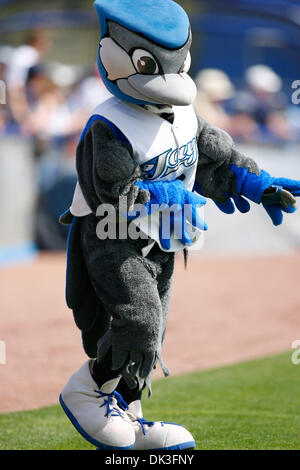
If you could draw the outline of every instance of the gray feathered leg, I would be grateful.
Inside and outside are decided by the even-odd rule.
[[[158,255],[154,250],[146,259],[142,255],[142,249],[148,242],[144,240],[98,240],[96,233],[97,218],[91,215],[84,218],[82,229],[82,246],[85,263],[94,289],[99,299],[104,306],[107,313],[112,317],[111,326],[98,343],[98,361],[102,361],[111,347],[112,351],[112,370],[120,369],[129,387],[134,388],[138,380],[140,390],[146,385],[151,389],[151,373],[157,362],[161,360],[161,354],[162,342],[166,321],[158,288],[158,279],[161,275],[160,281],[162,292],[170,279],[164,280],[162,265],[167,263],[174,255],[164,254],[158,248]]]

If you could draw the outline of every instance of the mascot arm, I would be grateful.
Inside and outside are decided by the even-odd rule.
[[[213,199],[219,209],[228,214],[234,213],[236,206],[239,211],[244,213],[250,211],[250,204],[244,197],[258,204],[262,204],[275,225],[279,225],[282,221],[282,211],[290,213],[295,211],[296,200],[294,196],[300,195],[300,182],[284,178],[273,178],[265,171],[260,169],[254,160],[245,156],[237,150],[231,137],[226,132],[207,123],[202,118],[198,117],[199,123],[198,141],[199,158],[196,177],[195,190],[204,196]]]
[[[96,213],[98,206],[104,203],[114,205],[117,209],[121,198],[127,201],[128,208],[137,203],[143,203],[147,201],[148,195],[145,191],[142,191],[134,184],[141,179],[141,171],[139,166],[134,162],[132,148],[128,141],[119,133],[105,121],[101,119],[96,119],[92,123],[81,139],[77,149],[77,167],[78,179],[83,193],[92,211]]]

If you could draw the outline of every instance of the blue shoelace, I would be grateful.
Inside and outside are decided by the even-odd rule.
[[[96,398],[98,399],[100,398],[104,398],[104,402],[100,407],[100,408],[106,406],[106,412],[105,417],[108,417],[109,415],[114,416],[123,416],[123,414],[120,410],[114,409],[112,403],[111,403],[113,398],[115,398],[119,407],[123,410],[125,411],[129,408],[127,404],[124,400],[121,394],[119,394],[116,390],[109,394],[96,390],[94,391],[100,395]]]
[[[104,398],[104,403],[100,407],[107,406],[105,417],[112,416],[123,416],[123,414],[120,410],[114,409],[111,402],[113,398],[115,398],[119,407],[124,411],[128,410],[128,405],[123,398],[121,394],[114,390],[110,395],[97,390],[94,391],[100,395],[96,399]],[[141,425],[142,431],[145,437],[147,431],[146,426],[152,427],[155,423],[142,418],[134,420]],[[162,421],[160,423],[162,427],[165,424],[171,424],[181,426],[177,424],[168,422]]]
[[[156,422],[152,422],[145,420],[147,419],[141,418],[136,420],[135,421],[135,422],[139,422],[141,426],[144,436],[145,436],[147,431],[145,427],[145,426],[149,426],[150,427],[154,425],[155,423]],[[162,427],[166,424],[170,424],[174,425],[181,426],[180,424],[169,422],[164,421],[160,421],[160,423]]]
[[[145,427],[146,425],[150,427],[154,425],[156,423],[154,422],[150,422],[143,418],[141,418],[134,421],[140,423],[142,430],[142,431],[145,436],[147,431]]]

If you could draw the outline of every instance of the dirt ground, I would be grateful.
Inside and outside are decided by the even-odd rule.
[[[290,349],[293,341],[300,338],[300,292],[299,288],[300,270],[300,251],[294,254],[274,257],[222,258],[198,257],[190,259],[188,270],[184,270],[183,260],[180,255],[177,260],[175,281],[164,352],[164,359],[173,374],[218,366],[256,357],[267,355]],[[65,270],[65,254],[42,255],[30,264],[0,270],[1,293],[0,298],[0,339],[6,343],[6,365],[0,365],[0,413],[16,410],[30,409],[57,403],[60,391],[71,374],[80,367],[86,358],[82,350],[80,332],[75,327],[71,311],[66,308],[64,296]]]

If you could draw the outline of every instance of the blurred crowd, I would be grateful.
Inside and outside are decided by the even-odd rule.
[[[238,90],[234,85],[226,73],[217,69],[206,69],[199,72],[195,79],[198,90],[198,94],[195,104],[197,112],[211,123],[229,132],[236,142],[267,144],[281,144],[297,142],[300,140],[300,119],[298,107],[292,105],[290,97],[283,90],[283,83],[281,77],[266,65],[257,64],[250,67],[246,70],[242,86]]]
[[[14,48],[7,46],[0,47],[0,79],[6,83],[7,93],[7,106],[0,107],[0,134],[5,135],[23,135],[37,140],[37,145],[42,145],[43,151],[47,146],[60,141],[70,141],[73,137],[78,135],[84,126],[87,118],[95,106],[103,99],[107,98],[108,93],[98,77],[96,67],[92,70],[87,70],[79,66],[67,66],[63,64],[44,61],[45,56],[52,46],[49,34],[43,30],[35,30],[29,34],[24,45]]]
[[[0,105],[0,137],[24,139],[31,142],[37,173],[36,233],[35,238],[40,248],[53,249],[65,248],[66,230],[57,226],[58,215],[68,207],[76,181],[75,170],[75,155],[78,139],[94,107],[110,96],[100,79],[96,65],[89,70],[79,66],[71,66],[46,60],[52,47],[51,37],[46,30],[35,30],[29,33],[23,45],[16,47],[0,46],[0,79],[6,83],[6,106]],[[295,117],[296,107],[289,104],[290,100],[283,91],[282,79],[266,65],[254,65],[247,70],[241,87],[237,88],[223,71],[216,69],[201,70],[195,78],[198,90],[195,106],[197,112],[211,123],[229,132],[237,142],[256,143],[285,143],[296,142],[300,140],[299,116]]]
[[[28,161],[28,166],[34,164],[36,177],[31,191],[37,195],[34,208],[28,210],[34,213],[34,240],[40,249],[65,249],[67,229],[58,223],[59,215],[69,207],[76,182],[75,165],[75,154],[79,137],[91,113],[96,105],[110,96],[99,77],[96,65],[89,69],[79,66],[70,66],[45,60],[52,47],[51,35],[45,30],[35,30],[29,33],[24,44],[15,48],[0,45],[0,79],[6,83],[6,105],[0,105],[0,144],[4,145],[8,141],[13,147],[15,156],[24,150],[24,159],[26,158],[25,149],[30,144],[34,158]],[[6,170],[7,178],[15,180],[11,182],[11,193],[5,193],[4,198],[14,197],[16,214],[26,191],[22,174],[16,172],[11,156],[11,165],[0,161],[0,173]],[[18,197],[13,189],[16,185],[19,189]],[[11,220],[1,223],[14,224]]]
[[[91,71],[78,66],[67,66],[63,64],[47,62],[43,59],[51,48],[51,39],[46,30],[36,30],[28,34],[25,44],[18,47],[0,46],[0,79],[7,84],[7,106],[0,106],[0,135],[24,135],[37,140],[37,145],[42,145],[43,151],[49,143],[65,140],[69,141],[80,133],[87,119],[94,107],[109,96],[99,77],[96,66]],[[195,78],[198,90],[198,95],[195,103],[196,111],[210,122],[230,132],[237,140],[246,142],[283,141],[297,141],[300,136],[300,130],[293,118],[290,105],[290,98],[282,91],[282,79],[271,69],[264,65],[255,65],[247,69],[241,88],[237,89],[225,72],[217,69],[202,69]]]

